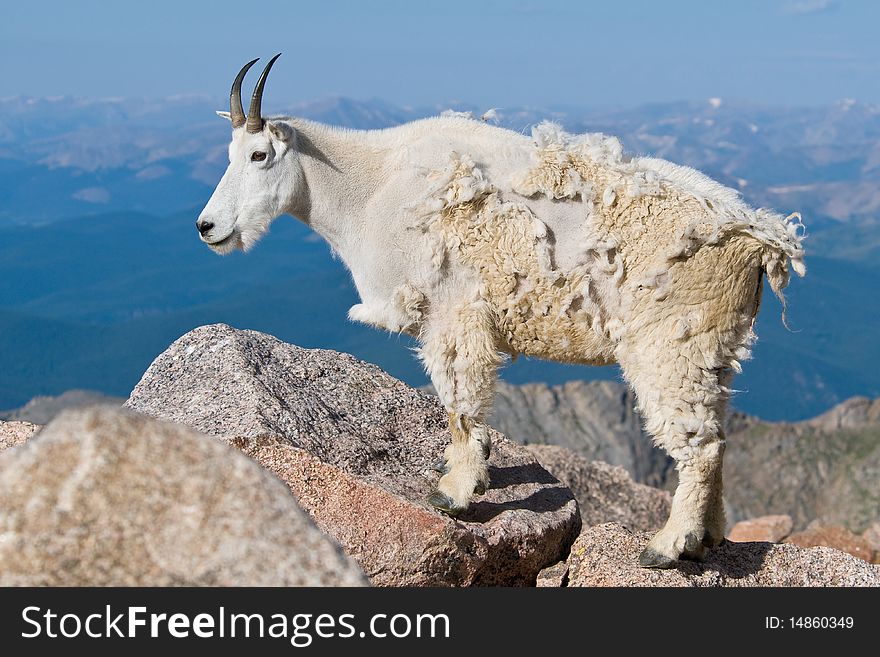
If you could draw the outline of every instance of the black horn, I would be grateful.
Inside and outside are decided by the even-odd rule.
[[[282,53],[278,53],[269,61],[261,74],[255,87],[247,117],[246,126],[247,132],[252,133],[258,133],[262,131],[263,125],[263,121],[261,113],[261,103],[265,82],[272,65]]]
[[[249,69],[257,62],[259,58],[257,58],[244,65],[237,75],[232,85],[230,96],[230,117],[233,128],[238,128],[245,124],[246,120],[241,101],[241,86],[244,78]]]

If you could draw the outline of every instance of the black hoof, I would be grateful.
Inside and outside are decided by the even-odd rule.
[[[639,557],[639,565],[644,568],[667,569],[674,567],[677,561],[676,559],[672,559],[648,547],[643,550]]]
[[[427,502],[436,509],[446,514],[454,517],[460,514],[466,510],[465,508],[459,507],[455,504],[452,498],[438,490],[436,490],[427,497]]]
[[[705,538],[700,538],[695,534],[689,534],[686,538],[683,552],[680,556],[680,559],[691,561],[702,561],[705,553]]]
[[[447,474],[450,469],[446,460],[442,458],[436,462],[432,465],[432,469],[442,474]]]
[[[491,442],[481,444],[483,456],[485,460],[489,460],[491,453]]]
[[[474,494],[477,495],[482,495],[486,492],[487,488],[486,484],[482,482],[478,482],[475,487],[474,490]]]

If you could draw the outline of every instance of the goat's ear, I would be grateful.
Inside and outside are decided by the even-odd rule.
[[[294,137],[294,129],[286,123],[273,121],[265,121],[266,127],[272,137],[277,140],[288,144],[292,142]]]
[[[225,119],[231,121],[231,116],[230,112],[226,111],[216,111],[216,114],[220,117]]]

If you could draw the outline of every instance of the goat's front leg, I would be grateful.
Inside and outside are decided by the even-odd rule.
[[[490,452],[490,440],[484,419],[491,407],[497,368],[500,362],[492,328],[491,316],[484,302],[474,301],[432,315],[422,336],[423,345],[420,354],[440,399],[448,411],[452,442],[446,449],[439,469],[444,472],[435,491],[427,498],[431,505],[451,515],[456,515],[466,510],[473,495],[484,493],[489,483],[487,460]]]
[[[429,504],[451,515],[456,515],[466,510],[473,495],[483,494],[489,485],[488,465],[487,461],[490,451],[489,439],[486,425],[467,416],[449,411],[449,424],[452,435],[452,442],[446,449],[438,470],[444,473],[439,482],[437,488],[428,498]]]

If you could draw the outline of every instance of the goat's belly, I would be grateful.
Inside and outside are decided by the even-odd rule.
[[[606,337],[600,336],[584,319],[567,315],[557,316],[532,313],[505,317],[500,324],[508,352],[542,359],[575,364],[606,365],[614,362],[613,343]]]

